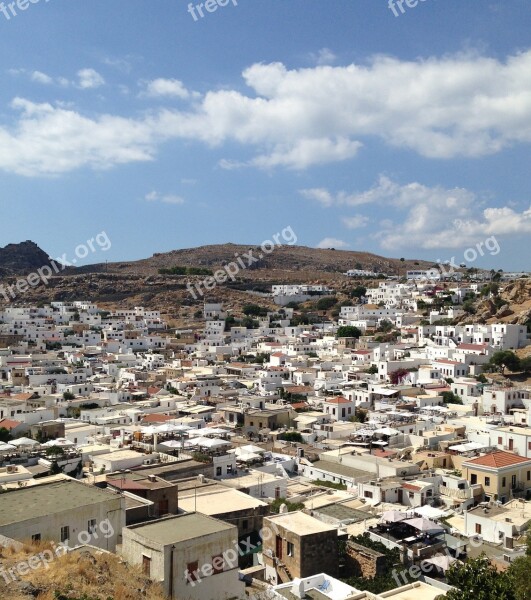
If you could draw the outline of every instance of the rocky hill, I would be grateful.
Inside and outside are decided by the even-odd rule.
[[[0,249],[0,276],[18,275],[28,273],[41,267],[50,264],[50,258],[38,245],[31,241],[26,241],[18,244],[10,244]]]

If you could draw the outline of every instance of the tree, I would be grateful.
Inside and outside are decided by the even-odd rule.
[[[385,319],[380,322],[379,327],[375,330],[378,332],[384,333],[388,333],[393,330],[393,326],[392,322],[386,319]]]
[[[442,393],[443,400],[445,404],[458,404],[462,405],[463,403],[460,397],[455,394],[452,392],[447,391]]]
[[[475,310],[475,305],[473,301],[472,300],[468,300],[463,303],[462,307],[465,312],[469,314],[474,314],[476,309]]]
[[[243,307],[243,313],[247,316],[266,316],[267,314],[267,309],[261,307],[255,304],[248,304]]]
[[[328,310],[333,307],[337,303],[337,299],[335,297],[329,296],[330,297],[325,297],[321,298],[317,301],[316,306],[318,310]]]
[[[354,326],[342,326],[338,328],[336,336],[338,338],[343,338],[348,337],[359,338],[362,334],[360,329]]]
[[[445,600],[516,600],[515,591],[511,576],[508,571],[498,572],[484,553],[477,558],[469,560],[464,564],[456,562],[447,570],[447,583],[457,588],[446,592]]]
[[[504,350],[504,351],[496,351],[489,361],[488,365],[496,370],[500,371],[502,375],[505,373],[505,369],[508,369],[513,372],[518,371],[520,367],[520,360],[518,356],[512,351]]]
[[[73,400],[75,399],[75,395],[72,393],[68,391],[65,391],[63,394],[63,399],[67,401],[69,400]]]
[[[367,370],[366,368],[365,373],[370,374],[377,374],[378,372],[378,368],[376,365],[371,365]]]
[[[9,442],[12,438],[12,437],[9,430],[4,427],[0,427],[0,442]]]
[[[531,600],[531,583],[529,575],[531,571],[531,534],[528,530],[527,537],[527,546],[526,555],[517,559],[511,563],[509,570],[509,575],[511,578],[512,576],[516,600]]]
[[[528,375],[531,371],[531,356],[528,356],[520,360],[520,367],[524,374]]]
[[[354,288],[351,292],[351,297],[356,298],[360,298],[366,295],[367,289],[365,286],[358,285],[358,286]]]

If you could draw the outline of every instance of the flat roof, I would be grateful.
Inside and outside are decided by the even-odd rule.
[[[0,504],[0,526],[26,521],[41,517],[46,517],[66,511],[97,504],[120,497],[117,493],[84,484],[72,479],[67,479],[60,481],[55,481],[50,483],[17,489],[1,495]]]
[[[179,509],[189,512],[193,512],[195,510],[200,513],[213,516],[234,511],[252,509],[264,506],[268,504],[232,488],[228,488],[220,486],[213,486],[212,490],[209,486],[202,488],[198,488],[196,492],[192,489],[187,489],[186,492],[180,492],[178,496]]]
[[[414,583],[379,594],[378,597],[383,598],[389,598],[395,600],[435,600],[435,598],[446,593],[443,589],[421,582],[414,582]]]
[[[236,529],[235,525],[230,525],[212,517],[199,513],[189,513],[159,520],[146,524],[134,525],[126,528],[156,544],[168,545],[220,532]]]
[[[336,527],[324,523],[302,512],[298,511],[294,512],[270,516],[266,517],[288,530],[300,535],[305,535],[325,532],[336,531]]]

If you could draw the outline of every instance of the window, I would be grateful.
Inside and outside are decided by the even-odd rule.
[[[482,528],[481,524],[477,523],[476,522],[475,529],[475,533],[477,534],[481,534],[482,530]]]
[[[528,443],[528,450],[531,450],[531,441],[529,442]]]
[[[471,483],[472,485],[477,484],[477,475],[475,474],[471,474]]]
[[[288,547],[287,549],[288,551],[288,556],[295,556],[295,546],[290,542],[287,543]]]
[[[220,466],[219,465],[216,469],[216,476],[221,476],[222,474],[222,467]]]
[[[490,486],[490,477],[485,477],[485,486]]]
[[[188,563],[187,566],[187,583],[193,582],[197,581],[198,577],[198,561],[193,561],[195,562]]]
[[[367,498],[373,498],[373,492],[371,491],[364,491],[364,497]]]
[[[68,525],[64,525],[66,526],[61,527],[61,542],[66,542],[69,538],[70,540],[70,528]]]
[[[502,445],[502,437],[498,437],[498,442],[497,440],[498,445]]]
[[[40,542],[41,540],[41,534],[39,533],[35,534],[34,534],[31,536],[32,542]]]
[[[223,572],[224,568],[224,559],[222,555],[221,554],[212,557],[212,563],[213,575],[218,574]]]
[[[414,498],[414,492],[410,491],[409,493],[409,497],[410,499]]]
[[[512,475],[511,481],[511,485],[513,489],[516,487],[516,475]]]
[[[242,528],[244,529],[248,529],[249,524],[247,519],[243,520],[242,524]]]
[[[527,480],[530,481],[531,479],[531,471],[527,471]]]
[[[96,532],[96,519],[90,519],[88,522],[87,530],[89,534],[92,534]]]
[[[505,487],[506,485],[506,477],[503,477],[502,480],[502,487]]]

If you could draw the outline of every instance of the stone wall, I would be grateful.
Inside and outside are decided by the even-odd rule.
[[[373,550],[352,542],[348,542],[346,546],[346,552],[345,563],[350,575],[355,576],[360,576],[366,578],[372,578],[376,576],[385,574],[386,559],[385,555]]]

